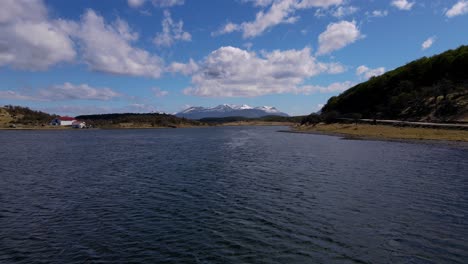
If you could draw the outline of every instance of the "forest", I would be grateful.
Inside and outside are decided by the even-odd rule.
[[[358,115],[364,118],[391,119],[414,121],[438,121],[442,122],[466,120],[468,109],[468,46],[462,46],[454,50],[449,50],[441,54],[416,60],[396,69],[357,85],[337,96],[331,97],[323,108],[321,113],[335,116]]]

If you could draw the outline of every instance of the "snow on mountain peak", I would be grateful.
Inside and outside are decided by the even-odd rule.
[[[253,107],[245,104],[241,105],[227,104],[221,104],[214,107],[191,107],[175,115],[195,119],[199,119],[209,117],[218,117],[237,116],[241,116],[253,118],[269,115],[287,116],[287,114],[281,112],[274,107],[270,106],[265,106]]]
[[[262,110],[269,113],[276,113],[280,112],[274,107],[270,106],[263,106],[259,107],[254,108],[256,109]]]

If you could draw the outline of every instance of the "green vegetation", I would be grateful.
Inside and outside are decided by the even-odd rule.
[[[140,114],[134,113],[124,113],[120,114],[111,114],[89,115],[85,115],[77,116],[76,119],[81,120],[87,122],[85,123],[94,127],[125,128],[140,128],[163,127],[169,127],[176,128],[174,127],[194,126],[203,125],[200,122],[176,117],[172,115],[165,114],[149,113]]]
[[[447,51],[441,54],[429,58],[425,57],[377,77],[373,77],[368,81],[357,85],[338,96],[331,97],[322,110],[324,115],[333,113],[340,115],[354,115],[350,118],[361,116],[363,118],[392,119],[415,121],[468,121],[468,46],[462,46],[457,49]]]
[[[7,105],[0,108],[0,124],[4,126],[10,124],[19,124],[31,126],[47,125],[52,119],[56,117],[56,115],[52,115],[39,111],[32,110],[26,107]]]

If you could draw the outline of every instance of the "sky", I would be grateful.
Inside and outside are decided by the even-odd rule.
[[[421,57],[433,55],[468,44],[468,0],[205,0],[0,0],[0,105],[19,105],[61,115],[71,115],[124,112],[158,112],[175,113],[191,106],[211,107],[221,104],[247,104],[253,106],[273,106],[291,115],[302,115],[318,111],[330,98],[359,83]]]

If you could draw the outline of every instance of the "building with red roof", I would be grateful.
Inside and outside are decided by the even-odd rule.
[[[56,126],[71,126],[74,122],[78,121],[73,117],[65,116],[61,116],[52,120],[50,124]]]

